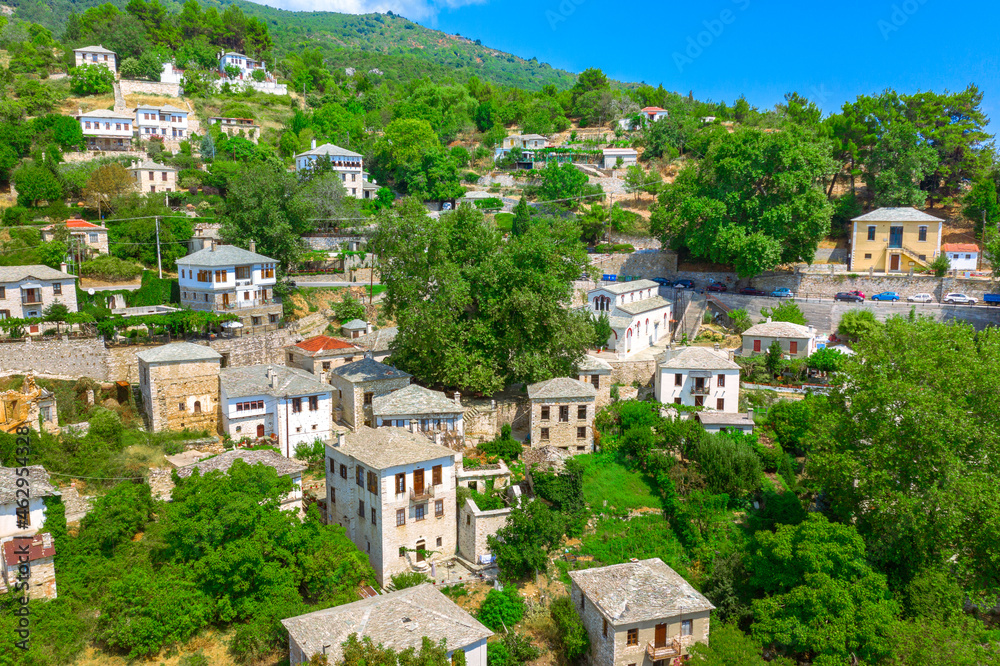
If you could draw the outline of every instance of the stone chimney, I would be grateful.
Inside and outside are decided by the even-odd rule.
[[[372,324],[366,322],[366,334],[370,334],[372,331]]]
[[[728,349],[728,360],[732,362],[735,362],[735,355],[734,350],[730,349],[729,351]]]
[[[747,416],[748,418],[752,423],[754,415],[754,410],[752,407],[747,409]]]
[[[60,265],[60,271],[64,273],[68,273],[68,264],[65,262],[61,262]]]
[[[256,251],[256,244],[254,240],[250,240],[249,243],[249,251],[253,253],[257,252]]]
[[[769,315],[766,320],[766,323],[772,323],[772,319]]]
[[[216,250],[216,243],[215,239],[209,239],[209,241],[208,246],[210,251],[213,252]]]
[[[337,431],[334,446],[338,448],[343,446],[346,442],[346,433],[343,431]]]
[[[721,351],[721,346],[719,343],[715,343],[714,346],[714,351],[718,352]]]
[[[668,343],[661,355],[661,362],[667,362],[671,360],[674,355],[674,351],[672,343]]]
[[[314,150],[316,149],[317,145],[316,139],[314,137],[311,142],[311,149]]]
[[[453,398],[455,402],[457,407],[462,408],[461,399],[461,393],[457,391],[455,391],[453,395]]]

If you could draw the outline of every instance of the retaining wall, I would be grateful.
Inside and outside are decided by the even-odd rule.
[[[30,338],[24,341],[0,343],[0,375],[31,373],[78,377],[86,376],[101,382],[115,379],[109,375],[109,352],[100,338],[75,339],[36,340]]]
[[[163,95],[163,96],[180,97],[180,86],[176,83],[169,83],[133,80],[127,80],[123,79],[119,81],[123,95],[138,94]]]

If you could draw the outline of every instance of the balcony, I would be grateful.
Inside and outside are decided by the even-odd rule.
[[[434,497],[434,486],[430,484],[423,486],[423,489],[410,488],[409,492],[411,501],[416,502],[422,502],[430,499]]]
[[[705,396],[710,395],[711,391],[711,387],[708,385],[696,385],[691,387],[690,392],[693,395],[698,395]]]
[[[657,661],[681,656],[682,651],[682,647],[680,643],[676,638],[666,645],[662,646],[656,646],[651,642],[647,644],[647,654],[652,661]]]
[[[253,283],[252,279],[239,280],[238,278],[235,283],[237,287],[250,287]]]

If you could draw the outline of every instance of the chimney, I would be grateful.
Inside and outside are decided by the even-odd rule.
[[[83,114],[82,109],[81,107],[78,107],[78,111],[77,114],[78,116]]]
[[[719,343],[715,343],[714,346],[714,351],[718,352],[721,351],[721,346]]]
[[[747,417],[752,423],[754,415],[754,414],[754,410],[752,407],[747,409]]]
[[[772,323],[772,319],[769,315],[766,320],[766,323]]]
[[[209,250],[213,253],[216,249],[216,242],[214,238],[213,239],[209,239]]]
[[[346,434],[343,430],[336,433],[336,443],[333,445],[336,447],[343,447],[346,442]]]
[[[66,262],[61,262],[60,265],[60,271],[64,273],[68,273],[68,266]]]
[[[735,361],[735,357],[734,350],[730,349],[729,351],[728,349],[728,357],[729,361],[733,362]]]
[[[314,137],[311,142],[311,149],[314,150],[315,150],[317,146],[316,140]]]
[[[661,356],[662,362],[666,362],[670,361],[673,357],[674,351],[672,343],[668,343],[665,348]]]
[[[366,334],[370,334],[372,331],[372,324],[366,322]]]
[[[256,244],[254,240],[250,240],[249,243],[249,251],[253,253],[257,252],[256,251]]]

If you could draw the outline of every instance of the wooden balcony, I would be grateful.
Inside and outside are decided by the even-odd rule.
[[[674,639],[665,645],[661,646],[656,646],[651,642],[647,644],[647,654],[651,660],[656,661],[681,656],[682,652],[682,647],[678,639]]]

